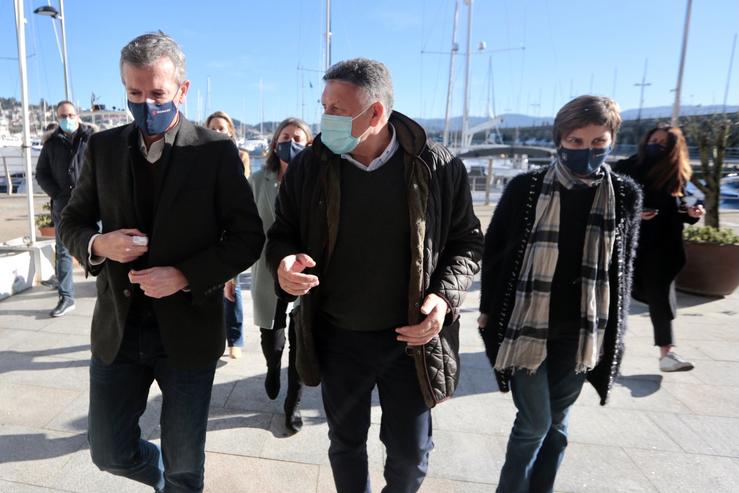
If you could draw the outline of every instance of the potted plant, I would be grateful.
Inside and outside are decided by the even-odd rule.
[[[684,237],[687,263],[676,279],[676,287],[682,291],[709,296],[725,296],[734,291],[739,283],[739,237],[729,229],[719,229],[719,210],[721,198],[721,182],[724,172],[726,149],[739,143],[739,113],[724,113],[707,116],[701,116],[689,119],[685,126],[687,135],[698,148],[700,166],[692,176],[691,181],[703,194],[706,213],[703,220],[705,227],[689,227],[684,230]]]
[[[682,291],[707,296],[725,296],[731,294],[739,285],[739,236],[730,229],[726,228],[721,229],[710,226],[690,226],[685,229],[683,234],[688,261],[676,280],[676,287]]]
[[[40,235],[44,237],[55,237],[55,230],[54,225],[51,214],[51,205],[49,201],[42,206],[44,212],[35,216],[35,223],[39,230]]]

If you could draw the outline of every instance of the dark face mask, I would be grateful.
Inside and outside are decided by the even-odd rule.
[[[645,153],[648,158],[653,159],[658,159],[664,156],[666,151],[666,147],[660,144],[656,143],[646,144]]]
[[[275,151],[280,160],[288,164],[306,147],[292,140],[277,143]]]
[[[128,100],[128,106],[134,118],[134,122],[137,127],[148,136],[161,134],[165,132],[177,115],[178,110],[173,100],[160,104],[147,102],[139,103],[135,103]]]
[[[604,148],[580,149],[570,149],[563,147],[558,148],[557,152],[560,162],[578,176],[589,176],[595,173],[604,162],[606,158],[611,151],[611,146]]]

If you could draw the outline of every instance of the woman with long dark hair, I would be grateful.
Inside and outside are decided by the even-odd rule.
[[[672,322],[676,315],[676,301],[674,280],[686,261],[682,238],[683,224],[695,224],[705,212],[701,205],[689,206],[684,201],[684,190],[692,174],[685,138],[678,127],[658,127],[650,130],[643,139],[635,155],[614,165],[614,170],[629,176],[642,186],[644,195],[641,230],[635,263],[635,272],[632,294],[634,298],[647,304],[654,331],[654,344],[660,348],[659,370],[666,372],[692,370],[694,365],[674,352],[674,338]]]

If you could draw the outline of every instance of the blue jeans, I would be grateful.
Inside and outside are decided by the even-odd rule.
[[[552,492],[557,471],[562,461],[568,441],[567,427],[569,411],[579,395],[585,380],[585,373],[576,374],[574,360],[577,341],[563,344],[548,344],[548,356],[534,374],[529,374],[528,370],[515,371],[510,380],[512,397],[518,411],[508,443],[505,461],[501,472],[497,493]]]
[[[58,226],[59,222],[56,222],[57,227],[55,229],[56,251],[55,271],[58,282],[58,292],[60,297],[74,299],[73,272],[72,256],[67,248],[63,244],[60,237],[60,229]]]
[[[405,354],[405,343],[397,342],[395,331],[361,332],[330,328],[322,326],[316,332],[320,339],[318,348],[321,370],[321,389],[329,430],[330,445],[329,456],[337,493],[353,493],[370,492],[366,443],[370,425],[371,393],[377,384],[382,412],[380,438],[386,448],[386,459],[384,475],[386,483],[383,493],[412,493],[419,489],[426,475],[429,454],[433,447],[431,413],[424,402],[418,382],[413,359]]]
[[[229,347],[243,347],[244,343],[243,334],[243,301],[241,295],[240,283],[236,282],[234,295],[236,300],[233,302],[224,297],[225,325],[226,323],[227,342]]]
[[[202,492],[204,485],[205,440],[209,406],[216,362],[206,368],[191,370],[179,370],[170,366],[163,348],[156,323],[151,315],[134,325],[128,324],[120,351],[112,364],[108,365],[96,357],[92,358],[90,370],[90,399],[88,423],[88,438],[93,463],[102,470],[140,482],[167,493],[182,492]],[[161,449],[164,471],[159,467],[160,453],[158,447],[142,438],[138,422],[146,408],[149,389],[155,379],[162,391],[161,430]]]

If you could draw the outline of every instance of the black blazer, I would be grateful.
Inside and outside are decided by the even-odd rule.
[[[236,146],[227,137],[197,126],[182,118],[171,152],[166,178],[162,184],[158,207],[149,239],[148,266],[173,266],[182,271],[189,283],[189,292],[181,291],[165,298],[151,300],[158,320],[163,344],[171,363],[177,368],[195,368],[207,365],[222,355],[225,339],[222,287],[224,282],[250,266],[261,254],[264,236],[251,189],[246,180]],[[88,262],[88,245],[101,220],[103,233],[140,226],[141,222],[133,197],[132,152],[139,152],[130,145],[135,126],[130,124],[94,134],[90,139],[86,154],[86,162],[69,204],[62,213],[61,234],[63,242],[84,267],[87,274],[97,275],[98,297],[93,316],[91,336],[92,354],[111,364],[116,356],[122,340],[133,289],[127,275],[132,266],[109,260],[95,267]]]

